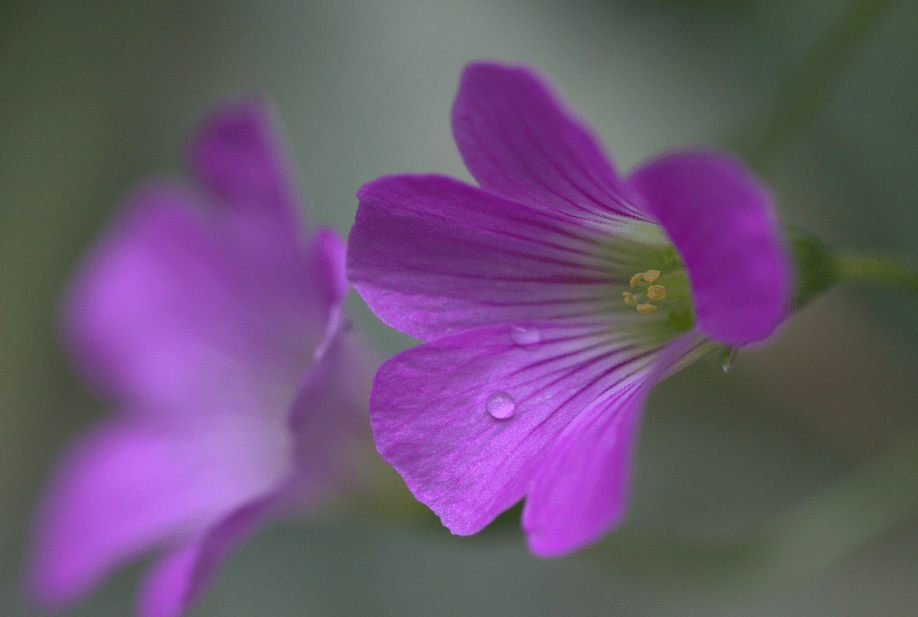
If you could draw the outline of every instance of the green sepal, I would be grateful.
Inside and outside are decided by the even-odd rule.
[[[823,292],[841,279],[842,275],[841,267],[835,252],[813,235],[801,229],[795,227],[785,226],[785,232],[796,270],[796,288],[793,302],[795,309],[802,308],[818,294]]]

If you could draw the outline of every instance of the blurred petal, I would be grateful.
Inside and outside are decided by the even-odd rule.
[[[320,296],[323,312],[329,313],[339,309],[350,289],[345,270],[346,246],[340,235],[335,231],[329,228],[320,228],[317,232],[310,247],[310,254],[311,266],[309,280],[317,289]]]
[[[619,235],[624,248],[632,231],[627,225],[617,228],[606,222],[564,218],[492,195],[450,178],[438,176],[398,176],[381,178],[363,186],[358,194],[361,204],[349,239],[348,272],[351,281],[380,319],[401,331],[423,339],[497,322],[562,318],[620,309],[620,301],[613,303],[613,285],[626,284],[632,270],[623,275],[621,263],[629,261],[626,247],[614,254],[606,244],[612,235]]]
[[[494,325],[440,338],[399,353],[380,366],[370,400],[374,436],[381,455],[396,468],[417,498],[430,506],[452,532],[463,535],[474,533],[524,496],[558,439],[584,410],[597,405],[606,408],[622,398],[622,392],[650,380],[657,371],[651,367],[659,351],[639,333],[622,328],[621,321],[609,316],[577,320]]]
[[[557,98],[534,72],[527,68],[481,62],[468,65],[463,72],[452,113],[453,134],[466,166],[482,188],[544,212],[560,212],[577,217],[615,215],[644,219],[643,214],[632,206],[612,166],[593,135]]]
[[[295,439],[293,455],[296,462],[292,467],[290,475],[262,496],[242,505],[223,520],[204,530],[199,536],[166,552],[146,574],[139,599],[140,617],[176,617],[196,600],[213,575],[221,559],[237,544],[267,520],[289,509],[291,505],[305,505],[313,501],[321,490],[330,488],[330,484],[353,473],[355,464],[349,457],[354,436],[364,426],[372,369],[368,354],[351,331],[338,330],[326,346],[327,350],[307,371],[289,421],[289,427]]]
[[[298,205],[301,201],[297,196],[286,162],[288,158],[281,142],[276,120],[269,104],[265,100],[251,99],[230,102],[212,110],[198,128],[190,146],[191,168],[227,207],[235,220],[241,223],[254,222],[256,228],[263,229],[266,222],[282,229],[284,237],[296,240],[299,228]]]
[[[120,407],[119,413],[82,437],[64,459],[46,493],[39,511],[30,575],[33,596],[50,607],[68,604],[97,584],[112,567],[153,548],[169,547],[148,575],[139,609],[144,617],[170,617],[182,612],[200,591],[220,557],[271,511],[302,506],[307,484],[316,498],[316,477],[328,485],[342,465],[334,448],[350,445],[345,436],[366,409],[366,393],[372,362],[344,329],[342,308],[347,289],[344,244],[334,230],[318,230],[307,245],[300,241],[294,199],[268,109],[261,102],[242,102],[219,107],[207,118],[192,145],[193,164],[204,186],[192,187],[164,181],[149,184],[129,201],[126,211],[104,237],[71,286],[64,306],[64,328],[76,361]],[[295,402],[304,386],[308,405]],[[295,427],[303,427],[309,435],[295,434]]]
[[[310,352],[322,338],[328,311],[315,287],[340,286],[340,273],[322,277],[318,265],[311,273],[305,263],[277,265],[275,270],[252,262],[249,251],[215,229],[200,208],[194,196],[177,186],[156,184],[139,193],[124,216],[105,237],[72,286],[65,306],[64,326],[79,364],[107,391],[121,398],[146,401],[144,409],[158,412],[196,407],[199,413],[251,413],[252,407],[287,407],[303,368],[311,361]]]
[[[254,531],[270,513],[274,505],[272,499],[254,501],[238,509],[206,533],[192,541],[178,546],[162,555],[146,573],[138,599],[138,617],[176,617],[186,610],[199,596],[213,575],[220,561],[236,544]]]
[[[282,422],[269,423],[253,416],[247,420],[228,418],[221,422],[209,422],[193,432],[188,427],[146,426],[133,421],[110,422],[90,432],[72,449],[49,486],[39,512],[31,572],[34,594],[52,607],[68,603],[99,582],[112,567],[162,541],[200,532],[241,504],[271,489],[288,474],[293,441]]]
[[[777,223],[768,191],[743,163],[731,155],[714,151],[689,150],[667,153],[643,165],[633,173],[629,181],[644,198],[649,212],[666,230],[683,259],[692,288],[697,327],[714,339],[728,345],[743,345],[764,339],[789,315],[791,307],[792,271]]]
[[[376,365],[365,345],[351,329],[350,324],[343,324],[342,328],[332,336],[323,353],[304,375],[291,414],[289,424],[291,432],[296,436],[296,480],[307,493],[313,492],[333,477],[338,478],[352,474],[355,466],[351,449],[355,435],[369,434],[367,408],[373,373]]]
[[[200,557],[200,545],[196,542],[182,545],[160,557],[147,569],[137,600],[136,614],[140,617],[176,617],[195,601],[190,588],[200,589],[206,582],[203,576],[195,577],[195,571]]]

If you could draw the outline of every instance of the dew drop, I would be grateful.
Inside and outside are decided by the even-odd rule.
[[[516,404],[513,398],[507,393],[500,391],[495,391],[486,400],[485,405],[487,412],[493,417],[497,419],[506,419],[512,417],[516,408]]]
[[[529,347],[540,343],[542,339],[540,331],[535,328],[511,325],[510,336],[511,340],[517,345],[521,347]]]
[[[724,373],[728,373],[732,369],[733,361],[737,352],[737,348],[726,348],[722,354],[722,366]]]

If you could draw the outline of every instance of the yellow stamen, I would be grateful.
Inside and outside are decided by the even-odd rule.
[[[652,311],[657,310],[657,306],[647,303],[642,304],[638,304],[636,307],[637,311],[641,313],[647,313]]]
[[[642,274],[645,281],[651,283],[659,277],[661,273],[659,270],[649,270]]]
[[[638,302],[635,300],[630,292],[622,292],[623,294],[625,303],[629,305],[630,306],[635,306]]]
[[[635,287],[636,283],[644,278],[644,273],[636,273],[630,280],[630,287]]]
[[[666,290],[664,286],[660,285],[652,285],[648,287],[647,292],[648,299],[656,301],[664,299],[666,296]]]

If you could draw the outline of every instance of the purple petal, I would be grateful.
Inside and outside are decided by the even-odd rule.
[[[138,617],[176,617],[185,611],[199,596],[210,580],[222,558],[237,544],[246,537],[267,518],[274,506],[273,498],[254,501],[240,508],[200,537],[175,547],[157,560],[146,573],[138,600]]]
[[[491,63],[474,63],[467,66],[462,76],[452,114],[453,133],[466,166],[482,188],[540,210],[560,212],[575,216],[591,216],[613,213],[624,216],[644,219],[643,214],[632,206],[613,168],[592,134],[557,98],[533,71],[524,67],[512,67]]]
[[[648,211],[666,230],[685,263],[693,293],[697,327],[719,342],[730,345],[743,345],[765,339],[790,312],[793,275],[789,258],[780,234],[768,191],[741,161],[729,154],[712,151],[687,150],[668,153],[643,165],[628,180],[643,197]]]
[[[370,363],[352,335],[343,333],[342,304],[349,287],[344,272],[345,246],[333,230],[318,230],[307,247],[300,240],[293,196],[266,107],[258,102],[232,104],[216,110],[204,123],[192,146],[194,166],[205,186],[193,188],[162,182],[150,184],[130,199],[125,212],[105,236],[68,291],[63,324],[77,363],[121,406],[120,415],[86,434],[65,458],[40,507],[30,576],[34,596],[45,604],[59,606],[78,598],[117,564],[159,545],[172,547],[150,572],[140,605],[144,616],[177,615],[194,598],[222,555],[260,520],[262,510],[301,505],[308,482],[331,479],[342,463],[331,460],[330,445],[304,456],[303,449],[321,442],[320,435],[297,435],[290,428],[328,430],[329,443],[341,444],[365,406]]]
[[[580,548],[596,540],[610,529],[618,525],[626,512],[630,487],[632,456],[636,443],[642,408],[651,389],[679,359],[686,355],[702,341],[696,333],[688,333],[670,343],[640,372],[618,382],[614,391],[606,399],[599,399],[576,416],[557,439],[537,473],[523,509],[522,522],[530,548],[535,554],[545,557],[557,556]]]
[[[250,248],[238,244],[207,217],[196,196],[178,187],[156,184],[138,193],[123,217],[105,237],[74,283],[65,305],[64,326],[79,365],[110,393],[125,400],[143,400],[150,409],[198,409],[197,413],[252,413],[254,408],[287,409],[302,371],[325,332],[331,301],[340,297],[341,273],[334,271],[335,253],[324,234],[318,237],[310,259],[262,264],[252,258]]]
[[[355,435],[364,431],[372,365],[367,351],[350,331],[339,329],[326,346],[327,351],[311,366],[304,377],[288,423],[295,440],[293,456],[295,460],[289,477],[261,497],[241,506],[224,519],[206,530],[197,538],[179,545],[160,557],[146,574],[139,600],[139,614],[143,617],[175,617],[185,610],[201,593],[225,555],[266,520],[293,508],[300,508],[314,501],[321,491],[354,471],[355,463],[349,456]]]
[[[293,443],[284,421],[268,422],[253,416],[249,418],[226,418],[196,427],[141,424],[134,420],[111,422],[90,432],[73,447],[50,484],[39,511],[31,569],[31,585],[35,596],[48,606],[61,606],[75,599],[99,582],[111,568],[160,542],[198,534],[237,507],[273,488],[288,475]]]
[[[346,252],[346,245],[338,233],[330,228],[320,228],[312,241],[309,251],[307,282],[315,286],[321,300],[320,305],[328,320],[332,320],[331,312],[340,308],[350,289],[345,270]]]
[[[613,235],[627,235],[627,228],[617,228],[608,222],[572,219],[501,198],[447,177],[436,176],[397,176],[380,178],[363,186],[358,194],[360,204],[348,247],[348,277],[380,320],[410,335],[423,339],[497,322],[562,318],[619,309],[620,302],[613,304],[610,285],[626,284],[631,272],[621,274],[606,244]]]
[[[195,132],[190,147],[190,160],[192,169],[217,198],[231,209],[233,218],[240,223],[253,221],[256,230],[262,230],[267,222],[284,230],[285,238],[296,239],[299,231],[298,198],[286,162],[288,158],[281,140],[277,121],[269,104],[265,100],[252,99],[234,101],[215,108],[208,114]],[[241,231],[250,225],[239,225]]]
[[[306,499],[331,482],[336,482],[356,472],[356,462],[353,458],[352,446],[357,436],[368,437],[367,408],[373,373],[377,364],[363,342],[351,330],[349,324],[342,324],[341,328],[333,334],[323,353],[304,375],[290,415],[289,428],[296,438],[294,483]]]
[[[613,316],[600,316],[588,319],[494,325],[439,338],[397,354],[380,366],[369,402],[376,444],[382,456],[396,468],[417,498],[431,507],[454,534],[474,534],[527,492],[560,437],[581,413],[596,406],[603,407],[622,398],[622,391],[652,380],[657,370],[650,368],[659,351],[641,332],[623,328],[623,322]]]
[[[137,598],[136,614],[140,617],[177,617],[192,604],[195,598],[191,594],[191,586],[198,590],[207,584],[202,576],[200,581],[196,580],[195,573],[200,554],[199,541],[184,544],[160,557],[151,565],[145,574],[142,586]]]

